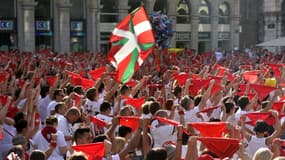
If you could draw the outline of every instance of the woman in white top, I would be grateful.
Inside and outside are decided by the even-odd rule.
[[[278,112],[274,111],[271,111],[272,115],[275,119],[276,123],[275,126],[275,130],[273,134],[267,137],[266,136],[268,129],[268,124],[265,122],[261,120],[257,121],[255,126],[254,129],[256,135],[253,135],[253,136],[249,134],[245,131],[244,122],[246,117],[243,114],[242,119],[242,131],[248,143],[248,148],[247,146],[246,151],[250,159],[254,158],[253,157],[253,156],[258,149],[262,147],[266,147],[270,146],[275,138],[280,137],[281,133],[283,132],[285,128],[285,124],[283,123],[281,127],[280,122],[278,116]]]

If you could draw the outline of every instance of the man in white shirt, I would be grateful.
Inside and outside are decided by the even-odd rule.
[[[108,123],[108,124],[111,123],[112,119],[112,117],[110,115],[111,111],[111,107],[110,103],[106,102],[103,102],[100,107],[100,113],[97,115],[95,116],[98,118]],[[103,129],[104,134],[105,133],[107,129],[105,126]]]
[[[54,115],[55,113],[55,107],[58,102],[62,102],[63,100],[64,94],[62,90],[60,89],[56,89],[54,92],[53,96],[53,100],[51,101],[47,107],[47,111],[46,112],[47,116]]]
[[[68,147],[70,147],[72,143],[73,137],[73,131],[72,124],[78,120],[80,118],[81,114],[79,109],[75,107],[71,107],[73,108],[68,109],[65,115],[63,116],[61,115],[59,119],[58,117],[58,124],[57,129],[63,133],[64,135],[64,137],[68,145]]]
[[[35,145],[34,148],[37,149],[44,151],[47,157],[48,157],[47,160],[64,160],[64,157],[67,151],[67,145],[62,132],[56,130],[57,125],[57,121],[56,117],[50,116],[52,117],[48,117],[46,121],[46,127],[45,127],[41,130],[37,132],[35,136],[33,137],[33,141]]]

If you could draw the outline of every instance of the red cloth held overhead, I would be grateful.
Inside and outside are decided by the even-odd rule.
[[[125,104],[128,105],[130,105],[134,107],[139,110],[140,110],[142,106],[145,101],[145,98],[128,98],[125,100]]]
[[[206,113],[210,111],[214,110],[220,107],[221,106],[212,106],[214,107],[209,107],[205,109],[199,111],[198,113]]]
[[[284,101],[280,101],[278,102],[274,102],[272,105],[272,109],[273,109],[279,112],[279,115],[281,113],[285,102]]]
[[[156,119],[160,122],[166,123],[174,126],[178,126],[180,123],[176,121],[170,119],[157,116],[154,116],[154,119]],[[183,128],[183,132],[188,135],[189,135],[189,134],[186,128]]]
[[[92,70],[88,72],[89,74],[89,76],[90,74],[93,79],[94,80],[96,80],[101,77],[101,76],[105,71],[106,73],[106,67],[100,67],[102,68],[98,68],[94,70]]]
[[[189,76],[190,77],[188,73],[183,73],[185,72],[181,73],[180,73],[174,76],[174,77],[179,85],[184,85],[186,82],[188,78],[189,80]]]
[[[191,81],[192,85],[189,86],[189,92],[191,96],[195,96],[197,95],[199,90],[207,86],[207,83],[208,85],[210,80],[193,80]]]
[[[247,117],[251,120],[248,121],[244,123],[254,126],[255,126],[255,125],[258,120],[262,120],[266,122],[269,125],[274,125],[276,123],[275,120],[275,119],[270,112],[254,112],[250,113],[247,113],[246,116]]]
[[[281,73],[280,68],[284,67],[281,65],[283,64],[265,64],[270,67],[274,73],[274,76],[277,77],[281,76]]]
[[[270,94],[269,93],[277,89],[278,88],[261,85],[255,84],[250,84],[250,89],[254,89],[258,94],[258,99],[261,101],[266,97]]]
[[[131,131],[136,131],[139,127],[139,117],[133,116],[120,116],[119,120],[119,124],[130,128],[133,130]]]
[[[130,87],[134,87],[136,85],[136,81],[135,80],[131,80],[126,83],[124,84]]]
[[[48,78],[47,76],[47,81],[48,85],[52,87],[56,84],[57,78],[57,76],[49,76]]]
[[[88,155],[88,160],[102,160],[103,156],[104,158],[105,153],[105,149],[104,142],[100,142],[96,143],[86,144],[74,146],[71,147],[76,151],[81,151]]]
[[[227,138],[219,138],[203,137],[199,137],[198,140],[199,140],[206,146],[208,150],[212,152],[221,158],[225,158],[227,157],[231,158],[236,151],[238,151],[239,147],[239,142],[241,141],[237,139]]]
[[[108,125],[107,122],[103,121],[104,120],[98,119],[98,118],[94,116],[90,116],[91,123],[92,121],[96,126],[97,124],[98,129],[101,130],[102,128],[107,126]]]
[[[258,74],[261,72],[258,70],[254,70],[252,71],[248,71],[243,73],[243,75],[244,79],[250,83],[254,83],[258,78]]]
[[[198,130],[203,137],[222,137],[223,135],[223,134],[227,133],[226,124],[226,122],[196,122],[187,124],[193,127]]]

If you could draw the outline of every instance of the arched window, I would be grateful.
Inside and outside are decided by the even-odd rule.
[[[219,6],[219,24],[229,24],[230,22],[230,8],[228,3],[225,2],[223,3]]]
[[[118,1],[116,0],[101,0],[100,3],[101,7],[100,12],[101,10],[101,14],[100,18],[101,22],[117,22],[118,20]]]
[[[200,0],[199,15],[200,13],[200,24],[210,24],[211,22],[210,15],[211,17],[210,3],[206,0]]]
[[[177,6],[177,23],[183,23],[181,24],[190,23],[191,19],[190,14],[191,13],[190,10],[190,6],[187,2],[187,0],[180,0],[180,1]]]
[[[166,12],[166,5],[167,1],[165,0],[156,0],[154,6],[153,11],[156,12],[160,12],[166,14],[167,10]]]

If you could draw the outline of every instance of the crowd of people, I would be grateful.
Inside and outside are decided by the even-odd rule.
[[[207,52],[198,54],[193,50],[188,49],[176,51],[155,49],[153,53],[135,73],[130,81],[125,84],[117,83],[116,72],[112,66],[108,64],[107,54],[99,53],[82,53],[56,54],[46,50],[29,53],[21,53],[16,50],[0,53],[0,159],[19,160],[136,160],[181,160],[200,160],[223,159],[260,160],[285,159],[284,143],[285,119],[284,97],[285,85],[285,56],[281,54],[273,54],[266,50],[256,49],[249,51],[239,51],[225,52],[218,58],[214,52]]]

